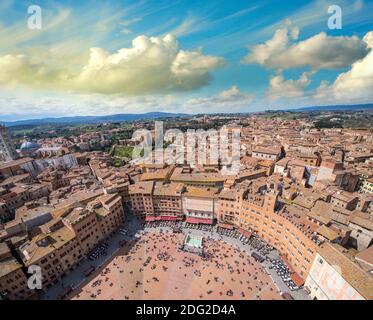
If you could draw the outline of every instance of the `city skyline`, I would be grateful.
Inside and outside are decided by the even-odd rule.
[[[2,24],[0,52],[0,65],[3,71],[0,80],[0,117],[4,121],[34,118],[87,115],[102,115],[124,113],[139,113],[155,111],[192,113],[247,112],[269,109],[288,109],[309,106],[372,102],[373,71],[371,71],[373,38],[371,23],[373,16],[373,1],[333,1],[342,9],[342,29],[328,29],[328,19],[333,15],[328,13],[329,1],[306,1],[300,4],[292,0],[280,7],[273,1],[225,3],[213,1],[196,2],[184,1],[154,3],[147,1],[118,3],[110,1],[104,4],[83,2],[79,4],[70,1],[38,3],[42,14],[42,29],[28,30],[28,8],[32,2],[2,1],[0,19]]]
[[[356,111],[300,112],[267,112],[255,114],[186,116],[167,119],[166,128],[160,123],[142,119],[81,125],[67,124],[46,124],[25,126],[0,127],[0,300],[40,299],[45,300],[151,300],[168,301],[205,300],[229,300],[233,309],[237,300],[372,300],[373,200],[373,153],[372,110]]]
[[[0,4],[0,306],[8,300],[64,300],[119,301],[129,314],[167,317],[171,315],[251,315],[253,306],[264,313],[259,301],[373,300],[373,0],[252,0],[158,0],[84,1],[62,0],[2,0]]]

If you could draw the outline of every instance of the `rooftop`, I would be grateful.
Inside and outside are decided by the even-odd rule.
[[[75,238],[74,232],[65,226],[53,232],[48,234],[44,233],[38,235],[31,240],[20,247],[19,250],[22,253],[24,262],[26,266],[30,265],[36,262],[42,258],[50,254],[70,241]]]
[[[333,241],[339,237],[339,234],[335,231],[331,229],[325,225],[322,225],[315,231],[319,234],[325,238],[330,241]]]
[[[211,172],[200,172],[184,173],[182,172],[183,168],[176,168],[171,176],[170,180],[172,181],[179,182],[192,182],[197,183],[195,182],[207,183],[211,183],[224,182],[226,179],[226,177],[219,173]]]
[[[21,165],[26,163],[29,162],[33,161],[33,159],[28,157],[24,158],[22,158],[10,161],[0,164],[0,170],[12,167]]]
[[[276,147],[271,148],[267,147],[256,147],[251,151],[254,152],[268,154],[272,155],[276,155],[280,153],[281,151],[281,149]]]
[[[154,193],[153,191],[154,196],[180,196],[184,188],[184,185],[181,183],[174,183],[164,184],[161,182],[157,182],[154,187]]]
[[[8,274],[15,271],[16,270],[21,268],[21,266],[14,257],[13,257],[2,260],[0,260],[0,278],[7,275]]]
[[[373,299],[373,278],[369,274],[359,267],[359,265],[348,258],[343,252],[344,248],[340,246],[335,244],[331,244],[327,242],[318,247],[318,252],[331,266],[338,267],[335,270],[340,273],[343,278],[357,291],[366,299],[371,300]]]
[[[191,197],[210,198],[217,198],[218,194],[218,189],[216,188],[205,188],[191,187],[187,187],[184,196]]]
[[[129,194],[136,194],[140,193],[145,194],[151,194],[153,190],[154,182],[152,181],[139,181],[134,184],[129,186]]]

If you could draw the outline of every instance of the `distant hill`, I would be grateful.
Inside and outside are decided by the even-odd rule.
[[[68,117],[50,118],[34,119],[3,122],[1,123],[7,126],[18,126],[29,125],[33,126],[37,125],[56,124],[95,124],[105,122],[120,122],[155,119],[162,118],[174,118],[178,117],[191,116],[190,114],[178,113],[156,112],[148,112],[150,113],[134,114],[120,114],[101,116],[78,116]],[[357,105],[341,105],[319,106],[304,107],[295,109],[269,110],[262,112],[276,112],[280,111],[289,112],[309,112],[316,111],[314,112],[327,111],[353,111],[373,109],[373,104],[359,104]],[[238,113],[235,115],[243,115],[248,113]],[[216,113],[220,115],[224,115],[224,113]]]
[[[121,114],[102,116],[79,116],[69,117],[49,118],[37,119],[21,120],[9,122],[3,122],[4,125],[9,126],[32,125],[55,124],[95,124],[105,122],[121,122],[141,120],[163,118],[172,118],[177,117],[188,116],[188,114],[177,113],[155,112],[148,112],[150,113],[136,114]]]
[[[320,106],[316,106],[306,107],[295,109],[285,110],[288,111],[303,111],[307,112],[312,111],[355,111],[362,110],[373,109],[373,104],[358,104],[356,105],[340,105]]]

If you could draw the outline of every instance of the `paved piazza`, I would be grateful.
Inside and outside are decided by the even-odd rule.
[[[179,249],[184,239],[184,234],[145,232],[140,238],[130,241],[122,248],[104,265],[92,275],[66,298],[71,299],[121,299],[182,299],[282,299],[277,287],[261,265],[246,253],[220,240],[205,239],[205,251],[209,255],[209,259],[204,259],[198,255],[184,252]]]

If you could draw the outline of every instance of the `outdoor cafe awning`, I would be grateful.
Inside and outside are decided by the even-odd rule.
[[[286,256],[284,255],[280,255],[281,260],[282,260],[292,273],[293,271],[294,273],[294,270],[291,264],[288,260]]]
[[[176,221],[177,219],[177,217],[175,216],[160,216],[155,218],[157,219],[155,220],[170,221]]]
[[[176,221],[177,219],[177,217],[175,216],[146,216],[145,221]]]
[[[286,265],[289,269],[291,273],[291,278],[295,284],[299,287],[301,287],[305,282],[303,278],[297,273],[294,270],[294,269],[286,257],[287,256],[281,255],[281,259]]]
[[[303,278],[299,276],[295,271],[292,275],[291,273],[291,278],[295,284],[299,287],[302,287],[300,286],[304,285],[304,281],[305,282]]]
[[[252,236],[252,233],[248,231],[241,228],[238,229],[239,233],[241,233],[244,237],[249,238]]]
[[[209,219],[204,219],[191,217],[187,217],[186,220],[187,223],[200,224],[211,224],[209,225],[213,224],[213,220]]]
[[[234,228],[233,225],[224,223],[220,223],[219,222],[218,227],[231,230]]]

